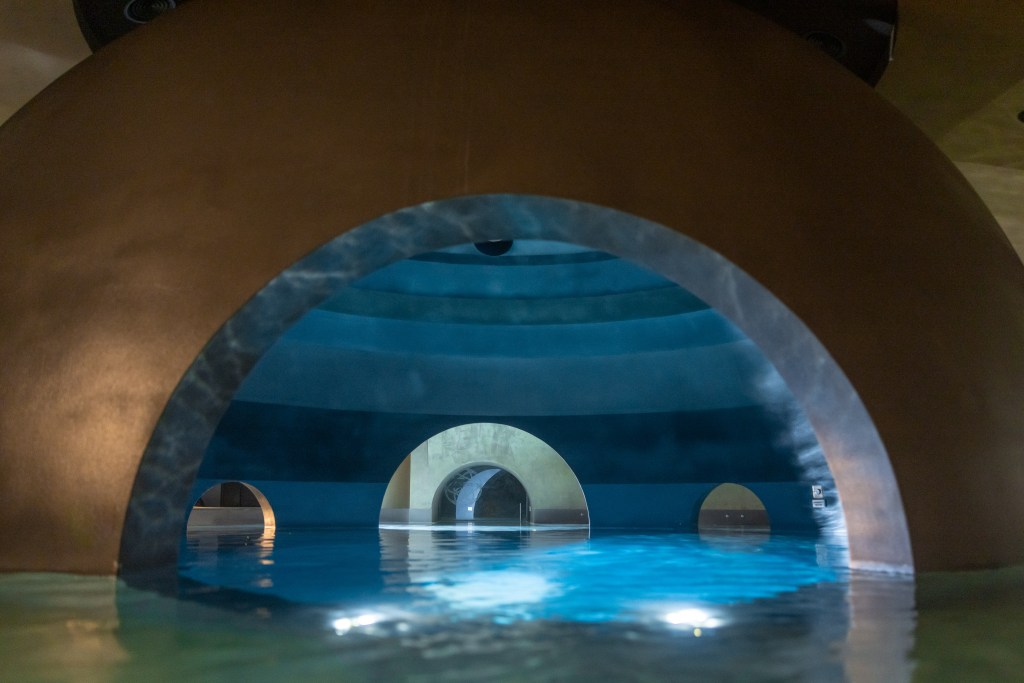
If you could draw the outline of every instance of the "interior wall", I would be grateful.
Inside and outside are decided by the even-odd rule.
[[[411,474],[411,455],[403,459],[389,481],[381,506],[381,521],[400,521],[396,518],[384,519],[386,511],[397,510],[408,510],[410,506]]]
[[[691,529],[705,486],[731,479],[789,485],[789,496],[775,496],[786,530],[812,532],[843,524],[809,508],[807,490],[812,481],[837,495],[825,459],[809,425],[784,382],[753,342],[706,303],[658,274],[607,253],[563,242],[516,239],[500,258],[483,254],[471,243],[417,255],[379,269],[333,295],[292,325],[263,355],[239,387],[208,448],[198,476],[334,482],[339,499],[350,500],[345,482],[386,482],[392,464],[416,442],[459,425],[485,421],[521,427],[555,440],[585,488],[598,486],[597,525]],[[414,481],[428,481],[419,506],[390,504],[399,482],[390,481],[380,517],[386,523],[430,522],[430,504],[440,480],[452,472],[440,471]],[[320,524],[353,523],[352,505],[325,509]],[[579,512],[540,510],[538,518],[579,524]],[[514,471],[523,472],[536,458],[532,449]],[[476,456],[495,449],[479,444]]]
[[[413,414],[330,410],[237,401],[231,404],[208,448],[198,474],[200,482],[233,479],[262,482],[261,487],[280,492],[275,503],[282,511],[279,518],[297,523],[349,525],[374,524],[380,507],[413,508],[412,512],[382,512],[382,522],[429,522],[432,497],[443,479],[467,461],[453,455],[439,460],[425,455],[430,436],[479,420],[506,425],[537,437],[564,460],[585,493],[591,523],[596,526],[692,529],[703,497],[718,484],[733,480],[766,490],[780,530],[814,534],[824,528],[811,506],[810,485],[823,485],[832,508],[840,505],[837,489],[826,467],[811,477],[804,469],[789,432],[791,422],[758,406],[717,411],[588,415],[502,416]],[[491,458],[477,456],[509,469],[526,484],[536,469],[534,448],[524,448],[514,461],[504,458],[505,445]],[[409,466],[411,482],[429,482],[410,489],[410,505],[385,502],[402,498],[394,474]],[[305,512],[312,499],[322,500],[315,516]],[[439,463],[417,467],[406,453],[420,453],[419,463]],[[288,513],[293,496],[303,512]],[[480,444],[472,452],[480,454],[496,450]]]

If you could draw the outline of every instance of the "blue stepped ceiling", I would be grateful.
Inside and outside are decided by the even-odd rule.
[[[270,498],[305,497],[295,523],[373,523],[383,491],[396,467],[420,442],[452,426],[472,422],[498,422],[524,429],[550,444],[569,463],[587,494],[593,524],[692,527],[702,497],[725,480],[748,484],[763,498],[778,526],[810,531],[818,528],[807,494],[809,482],[832,484],[811,430],[781,378],[742,332],[697,297],[659,275],[609,254],[559,242],[522,239],[495,257],[469,243],[396,262],[360,280],[304,315],[262,358],[240,388],[208,448],[195,489],[224,478],[255,481]],[[339,495],[347,497],[345,507],[330,502]],[[280,524],[290,516],[277,505]]]

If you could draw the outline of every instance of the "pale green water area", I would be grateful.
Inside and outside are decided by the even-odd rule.
[[[115,578],[31,573],[0,575],[0,681],[531,681],[1024,681],[1024,567],[985,572],[923,575],[916,580],[850,573],[843,568],[843,549],[806,540],[780,538],[717,540],[682,534],[611,534],[363,530],[354,531],[190,535],[182,554],[181,583],[167,595],[131,587]]]

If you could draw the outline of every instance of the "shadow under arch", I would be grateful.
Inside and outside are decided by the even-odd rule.
[[[151,568],[174,568],[190,490],[206,447],[237,388],[261,356],[281,334],[311,308],[350,283],[390,263],[426,252],[464,243],[501,239],[538,239],[564,241],[602,250],[655,271],[701,298],[744,332],[760,349],[784,379],[815,432],[843,503],[848,535],[851,568],[912,572],[913,564],[907,523],[895,477],[880,436],[853,386],[817,338],[782,302],[720,254],[672,229],[617,210],[576,201],[528,195],[497,195],[464,196],[401,209],[341,234],[278,275],[248,301],[209,341],[175,389],[143,454],[128,506],[118,558],[122,576]]]

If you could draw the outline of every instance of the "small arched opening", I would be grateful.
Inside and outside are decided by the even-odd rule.
[[[752,490],[742,485],[733,483],[723,483],[711,491],[704,500],[700,508],[698,519],[698,530],[701,535],[736,534],[769,534],[771,529],[770,517],[762,501]]]
[[[491,465],[473,465],[458,469],[437,489],[432,510],[433,521],[440,524],[459,523],[476,523],[506,525],[522,525],[531,523],[531,510],[528,493],[520,480],[506,469]]]
[[[265,531],[277,527],[273,510],[265,495],[255,487],[247,483],[236,481],[226,481],[211,486],[194,502],[187,521],[187,532],[207,530],[240,529]]]

